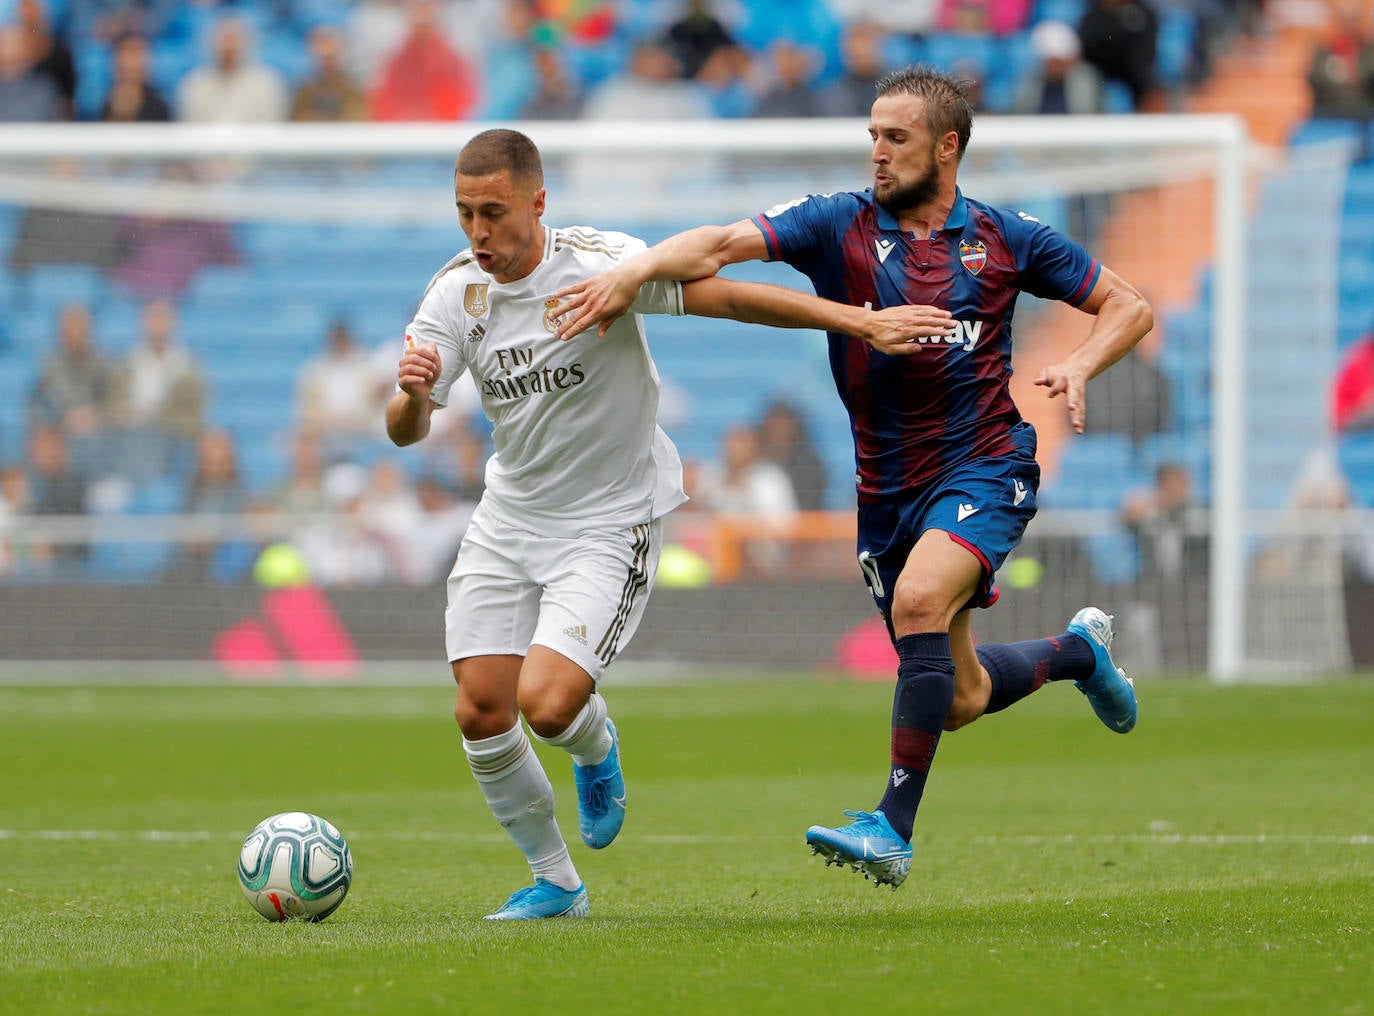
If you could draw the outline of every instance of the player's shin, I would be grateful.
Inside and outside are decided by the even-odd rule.
[[[581,883],[554,817],[554,795],[552,786],[519,721],[512,729],[500,735],[475,741],[463,740],[463,749],[473,774],[493,814],[528,860],[535,877],[545,879],[565,889],[575,889]]]
[[[954,666],[948,633],[919,633],[897,639],[899,666],[892,713],[891,770],[884,797],[878,806],[898,835],[909,841],[930,768],[954,698]]]
[[[1058,636],[1006,644],[979,645],[976,652],[991,681],[991,695],[985,713],[997,712],[1030,695],[1047,681],[1080,680],[1091,676],[1095,665],[1092,650],[1081,637],[1067,633]]]

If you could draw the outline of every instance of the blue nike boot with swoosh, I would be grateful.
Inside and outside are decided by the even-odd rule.
[[[882,811],[868,812],[846,810],[845,814],[855,820],[848,825],[836,828],[814,825],[806,832],[806,841],[813,853],[823,855],[827,864],[850,865],[851,869],[873,880],[876,885],[889,884],[896,890],[909,874],[913,848],[897,834]]]
[[[626,790],[620,760],[618,731],[609,717],[606,726],[612,740],[610,752],[602,762],[586,766],[574,765],[574,776],[578,799],[579,829],[583,841],[593,849],[601,849],[609,845],[617,836],[624,822],[626,802]]]
[[[1083,638],[1092,650],[1096,667],[1091,677],[1075,682],[1075,686],[1086,696],[1095,713],[1105,726],[1118,733],[1127,733],[1135,726],[1137,719],[1137,701],[1132,680],[1126,676],[1125,671],[1114,664],[1110,651],[1114,636],[1113,617],[1098,608],[1089,606],[1077,612],[1067,626],[1067,631]]]

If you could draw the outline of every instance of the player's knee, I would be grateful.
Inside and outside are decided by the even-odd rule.
[[[546,685],[536,693],[527,693],[522,686],[519,707],[531,730],[540,738],[553,738],[566,731],[586,703],[586,695],[583,689],[564,688],[558,685]]]
[[[894,588],[892,603],[893,623],[898,632],[930,632],[947,630],[953,612],[949,608],[948,600],[938,590],[918,576],[910,577],[903,575]]]
[[[471,741],[497,736],[511,729],[518,720],[518,715],[512,705],[503,700],[483,698],[459,693],[455,707],[455,718],[464,737]]]

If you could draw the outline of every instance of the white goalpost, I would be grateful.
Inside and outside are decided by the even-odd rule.
[[[164,293],[173,299],[185,344],[205,372],[207,424],[227,428],[237,442],[251,511],[188,515],[173,495],[141,505],[138,483],[97,485],[96,511],[81,517],[12,513],[1,532],[0,596],[87,597],[125,587],[124,605],[150,604],[150,630],[168,629],[141,658],[135,646],[116,654],[128,659],[207,659],[226,618],[193,623],[196,599],[240,603],[219,586],[259,592],[247,567],[209,578],[172,568],[188,545],[237,540],[249,561],[268,543],[292,540],[306,526],[337,526],[348,505],[325,498],[305,518],[276,497],[292,475],[295,378],[282,376],[321,350],[329,323],[345,317],[365,345],[382,349],[399,335],[429,275],[464,244],[453,211],[451,159],[480,125],[291,125],[0,126],[0,313],[6,322],[0,347],[0,450],[19,463],[31,423],[25,406],[63,305],[89,304],[96,341],[116,360],[138,342],[146,300]],[[1255,158],[1238,116],[978,118],[961,176],[964,193],[992,204],[1021,208],[1072,235],[1151,296],[1162,326],[1147,354],[1164,377],[1174,407],[1169,418],[1111,435],[1070,436],[1054,404],[1019,390],[1017,400],[1042,433],[1044,504],[1025,552],[1045,574],[1043,582],[1017,582],[1007,593],[1021,627],[1088,595],[1122,603],[1122,628],[1143,642],[1173,638],[1168,600],[1189,599],[1201,612],[1199,640],[1175,653],[1137,644],[1141,664],[1236,680],[1269,670],[1331,669],[1334,660],[1269,660],[1255,633],[1252,583],[1264,527],[1249,491],[1254,411],[1247,403],[1255,344],[1247,319],[1258,251],[1248,240]],[[865,187],[871,175],[865,122],[820,120],[687,123],[522,123],[545,156],[550,223],[622,229],[653,241],[694,224],[730,222],[802,194]],[[710,458],[730,418],[755,418],[767,402],[783,395],[803,409],[830,474],[825,507],[837,521],[852,509],[845,479],[849,434],[827,373],[823,336],[654,319],[649,338],[667,387],[668,428],[690,459]],[[768,666],[767,647],[836,614],[832,606],[787,607],[789,595],[834,583],[857,620],[868,612],[841,523],[836,536],[808,535],[791,571],[764,576],[743,572],[702,588],[662,589],[664,601],[718,634],[687,641],[645,619],[645,658],[693,663],[705,645],[725,664]],[[1200,552],[1186,573],[1155,583],[1134,535],[1122,529],[1117,502],[1159,464],[1176,459],[1194,467],[1195,503],[1181,525]],[[176,284],[138,277],[129,222],[226,230],[232,254],[191,265]],[[1016,311],[1017,384],[1086,332],[1088,322],[1026,297]],[[369,644],[367,632],[394,622],[357,580],[326,587],[367,658],[403,658],[393,643]],[[679,541],[709,561],[722,537],[698,517],[682,519]],[[35,547],[84,546],[71,569],[44,574]],[[157,542],[160,565],[119,572],[120,549]],[[752,265],[738,276],[806,287],[790,268]],[[69,237],[31,259],[35,219]],[[376,580],[389,589],[429,585],[415,602],[431,603],[433,586],[382,570]],[[362,476],[385,455],[367,442]],[[805,651],[826,656],[840,631]],[[94,578],[81,570],[109,558],[117,561]],[[440,618],[431,611],[418,626],[433,636]],[[276,400],[278,419],[266,419],[262,397]],[[97,658],[90,646],[72,652],[73,662]],[[19,615],[0,611],[0,637]],[[189,613],[166,615],[169,601]]]

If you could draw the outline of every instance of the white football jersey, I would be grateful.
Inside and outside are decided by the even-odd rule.
[[[495,454],[487,463],[484,501],[502,517],[551,535],[575,536],[589,525],[630,526],[660,517],[685,501],[679,452],[657,424],[659,378],[645,339],[641,313],[684,313],[680,283],[646,283],[631,308],[598,339],[595,327],[565,342],[555,338],[554,293],[566,286],[581,282],[646,249],[641,239],[582,227],[545,228],[543,259],[527,277],[503,285],[480,268],[468,249],[454,258],[431,280],[405,341],[437,344],[442,371],[430,397],[437,406],[446,405],[453,383],[471,371],[485,414],[493,424]]]

